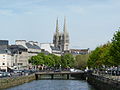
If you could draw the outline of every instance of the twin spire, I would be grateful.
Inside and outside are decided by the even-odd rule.
[[[53,43],[55,47],[56,48],[60,50],[62,52],[67,51],[65,50],[69,50],[69,35],[67,31],[66,24],[66,18],[64,18],[64,22],[63,31],[62,33],[59,33],[59,28],[58,19],[57,17],[56,24],[56,31],[53,38]]]
[[[58,23],[58,19],[57,17],[56,24],[56,33],[60,32],[59,31]]]
[[[67,32],[66,23],[66,17],[64,17],[64,25],[63,29],[64,33]],[[56,24],[56,33],[59,33],[59,27],[58,23],[58,19],[57,17]]]

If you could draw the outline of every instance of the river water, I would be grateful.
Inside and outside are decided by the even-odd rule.
[[[79,80],[34,80],[34,81],[27,83],[17,86],[7,89],[8,90],[96,90],[94,88],[85,81]]]

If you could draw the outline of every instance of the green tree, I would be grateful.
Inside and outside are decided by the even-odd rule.
[[[39,65],[44,64],[43,58],[40,56],[33,56],[29,59],[29,63],[32,63],[32,65]]]
[[[119,66],[120,64],[120,31],[118,31],[120,30],[116,31],[114,35],[111,44],[109,41],[107,44],[101,45],[101,46],[96,48],[96,49],[92,51],[89,57],[88,62],[87,61],[88,66],[93,67],[100,67],[104,65],[105,66]]]
[[[53,67],[56,66],[60,66],[61,64],[61,58],[60,57],[53,54],[46,55],[43,53],[42,53],[37,54],[39,55],[33,56],[29,59],[29,63],[32,63],[34,65],[39,65],[43,64],[47,66]]]
[[[102,59],[102,64],[106,66],[112,66],[112,62],[113,64],[112,59],[112,58],[110,54],[111,43],[109,41],[108,43],[103,45],[101,49],[102,51],[101,56],[100,54],[101,61]]]
[[[52,57],[54,61],[54,65],[58,67],[61,65],[61,57],[53,54],[50,54],[51,58]]]
[[[93,51],[92,51],[90,55],[87,63],[89,64],[87,65],[91,67],[95,67],[99,68],[103,66],[103,65],[106,66],[111,66],[113,62],[110,54],[111,43],[107,42],[109,43],[102,45],[98,47]]]
[[[47,66],[51,66],[50,67],[54,66],[55,62],[51,55],[46,55],[44,60],[44,64]]]
[[[75,58],[75,68],[83,69],[87,66],[87,62],[89,57],[89,54],[85,55],[77,55]]]
[[[63,54],[65,55],[61,56],[61,63],[63,68],[69,67],[73,67],[74,65],[74,60],[75,62],[73,55],[71,54]]]
[[[87,66],[94,67],[100,67],[101,64],[100,55],[101,52],[100,47],[98,47],[93,51],[91,52],[87,63],[89,65]]]
[[[112,57],[113,65],[117,66],[120,65],[120,31],[119,30],[115,32],[117,33],[115,33],[113,38],[112,41],[112,45],[110,49],[110,54]]]

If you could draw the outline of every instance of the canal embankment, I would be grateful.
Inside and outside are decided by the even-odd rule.
[[[111,79],[110,78],[106,78],[106,77],[92,74],[90,75],[89,75],[87,80],[89,83],[90,84],[96,88],[98,89],[96,90],[103,90],[101,89],[108,90],[120,90],[120,81]]]
[[[83,73],[79,74],[81,73],[77,74],[73,73],[69,75],[72,77],[74,77],[78,80],[87,80],[89,84],[96,88],[96,90],[104,90],[102,89],[107,90],[120,90],[120,81],[115,80],[108,78],[107,78],[103,76],[91,74]],[[31,74],[31,75],[24,76],[14,77],[4,78],[0,78],[0,89],[10,88],[11,87],[23,84],[31,81],[36,80],[36,76],[35,74]]]
[[[31,81],[35,80],[35,74],[31,74],[31,75],[24,76],[14,77],[4,78],[0,78],[0,89],[3,89],[15,86],[23,84]]]
[[[120,80],[118,79],[114,79],[119,77],[120,76],[116,76],[108,77],[104,75],[101,75],[89,73],[82,73],[84,74],[80,74],[74,75],[74,74],[70,76],[77,78],[76,79],[84,80],[88,80],[86,81],[91,85],[97,90],[120,90]]]

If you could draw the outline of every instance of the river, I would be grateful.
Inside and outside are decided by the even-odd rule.
[[[27,83],[17,86],[7,89],[8,90],[96,90],[94,88],[85,81],[79,80],[34,80],[34,81]]]

